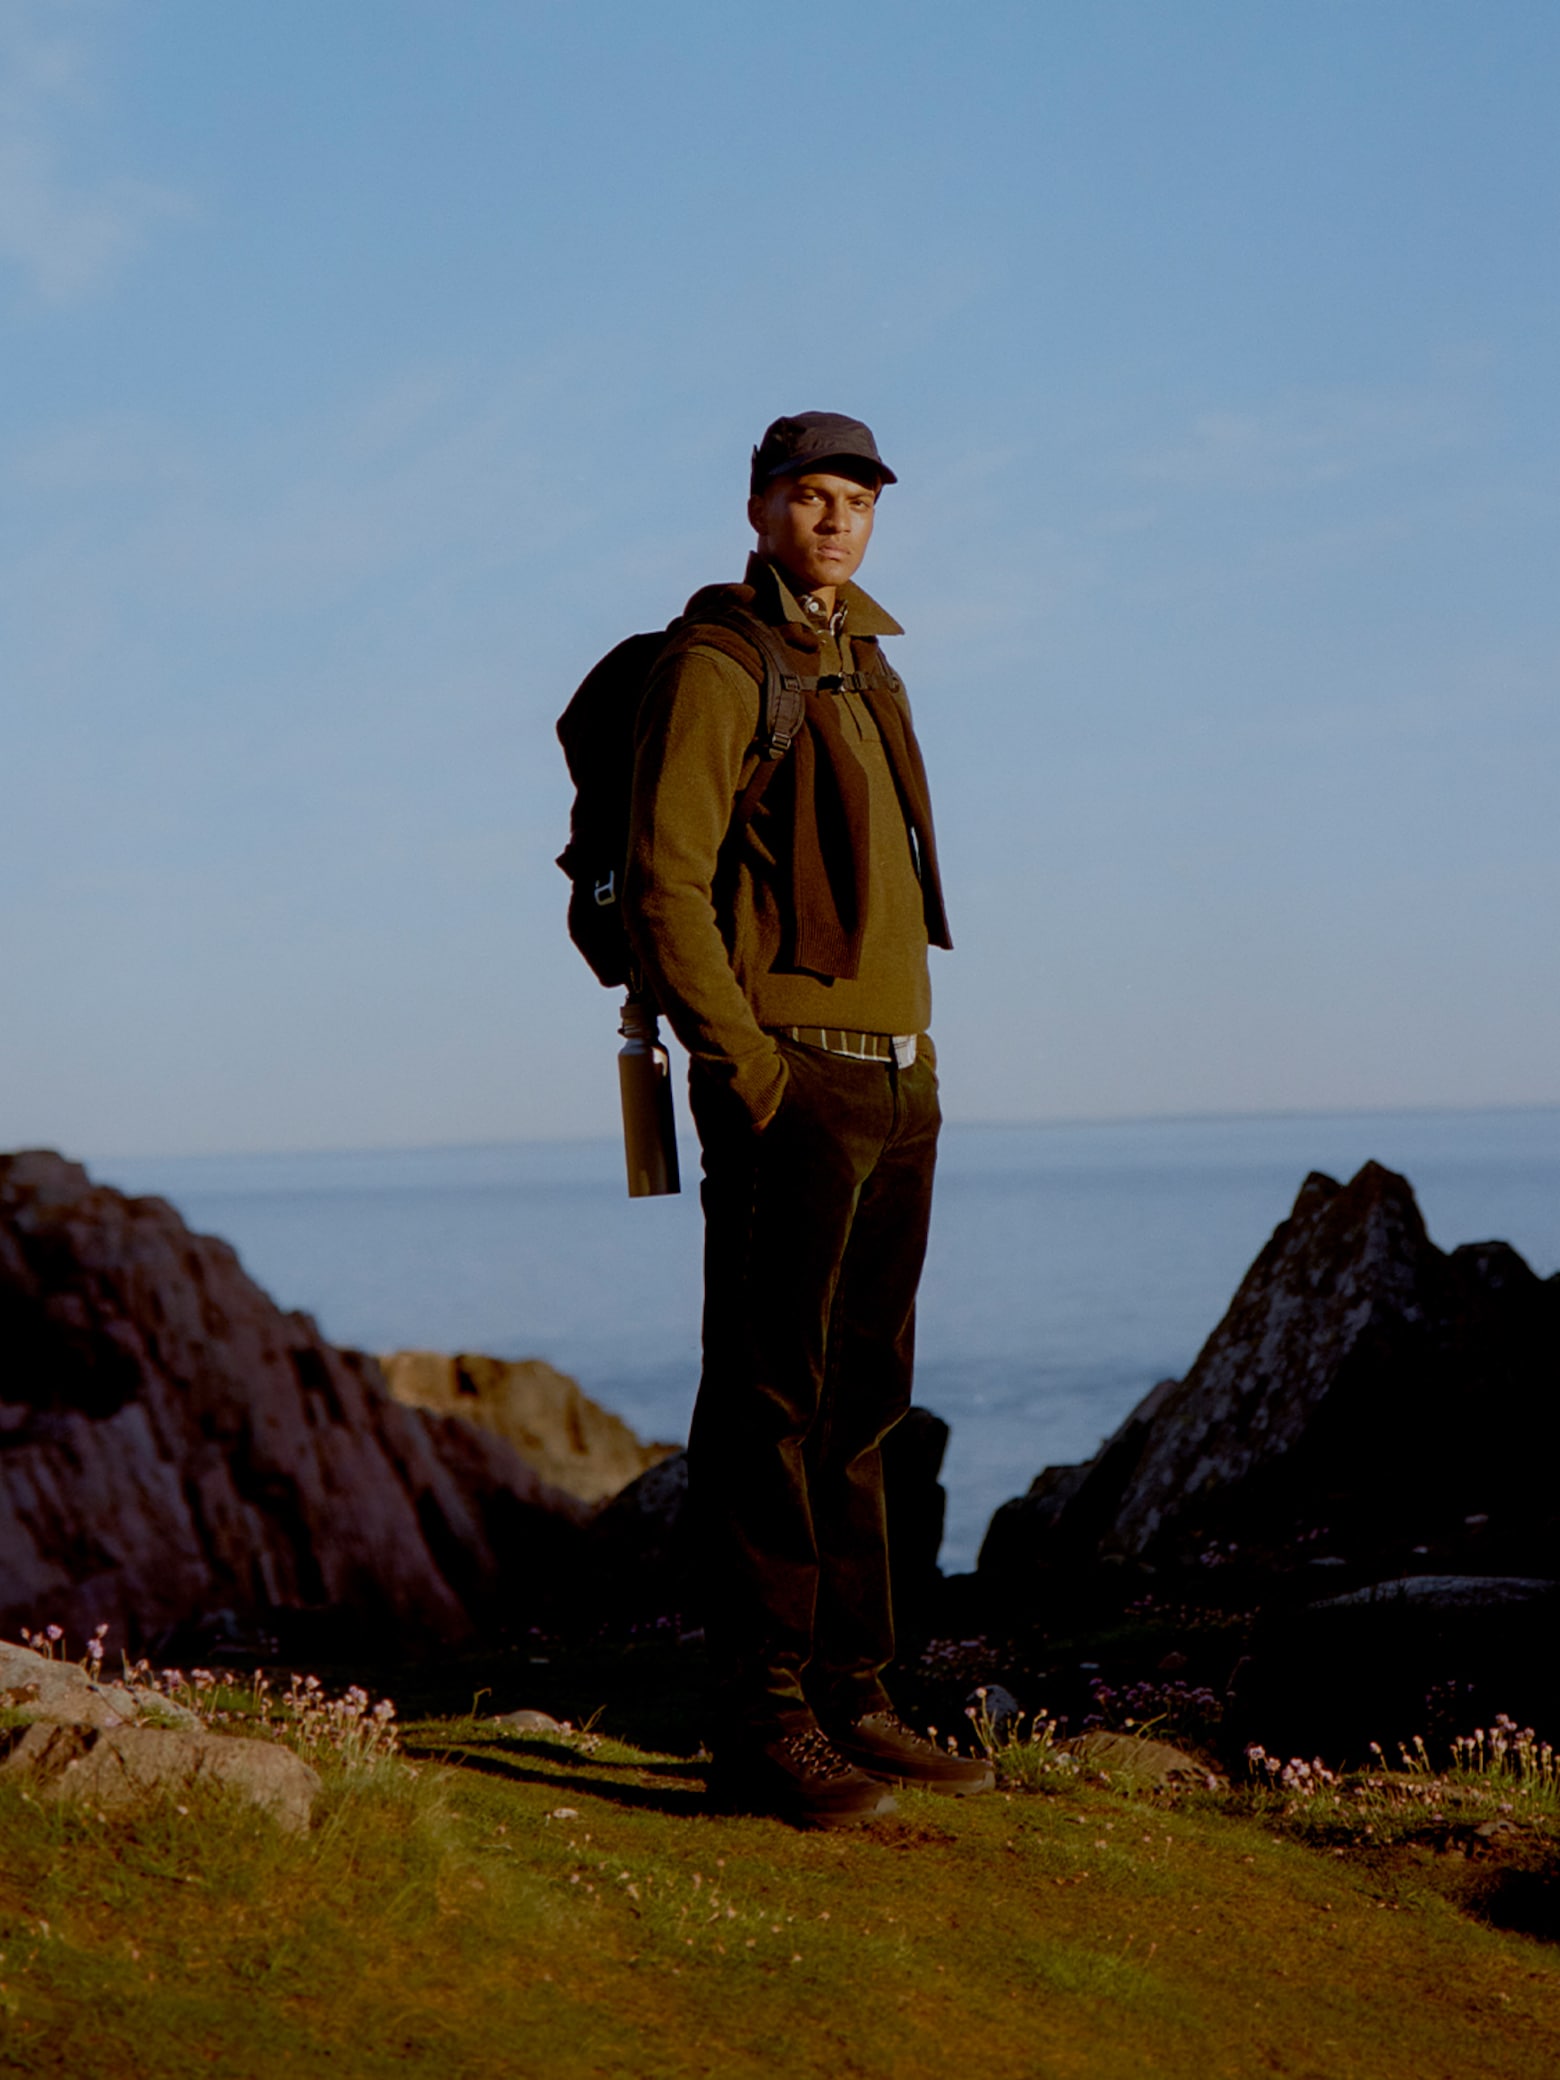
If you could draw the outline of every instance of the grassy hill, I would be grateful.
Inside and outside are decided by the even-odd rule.
[[[314,2068],[347,2075],[415,2075],[830,2076],[1234,2080],[1266,2075],[1532,2080],[1560,2069],[1560,1950],[1498,1921],[1551,1931],[1557,1821],[1546,1775],[1386,1773],[1345,1783],[1157,1795],[1123,1774],[1053,1767],[1043,1750],[1014,1751],[997,1795],[963,1802],[902,1793],[897,1819],[847,1834],[802,1834],[773,1821],[705,1815],[698,1759],[585,1733],[518,1734],[485,1718],[439,1716],[406,1726],[400,1756],[363,1765],[317,1741],[327,1782],[313,1829],[298,1837],[211,1795],[125,1820],[32,1801],[10,1780],[0,1787],[0,2069],[18,2074],[275,2076]]]

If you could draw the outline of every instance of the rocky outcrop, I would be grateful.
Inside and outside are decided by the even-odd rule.
[[[216,1785],[264,1811],[290,1832],[306,1830],[321,1783],[317,1774],[303,1759],[276,1743],[196,1731],[136,1726],[105,1730],[37,1723],[29,1727],[0,1767],[0,1777],[20,1778],[43,1803],[80,1802],[105,1815],[132,1811],[160,1797]]]
[[[1553,1473],[1560,1436],[1560,1277],[1541,1281],[1506,1244],[1483,1242],[1444,1253],[1430,1242],[1407,1181],[1370,1163],[1347,1186],[1313,1173],[1184,1380],[1160,1382],[1087,1465],[1049,1469],[993,1519],[979,1561],[981,1577],[1011,1597],[1101,1560],[1163,1568],[1252,1566],[1267,1573],[1342,1568],[1340,1588],[1387,1573],[1473,1571],[1547,1578],[1560,1572],[1560,1521]]]
[[[154,1643],[176,1628],[226,1612],[238,1626],[266,1626],[313,1612],[348,1628],[354,1641],[415,1648],[461,1640],[494,1614],[527,1623],[566,1567],[588,1507],[549,1485],[493,1431],[396,1402],[372,1359],[328,1345],[308,1316],[279,1311],[223,1242],[191,1233],[167,1203],[95,1187],[81,1168],[47,1152],[0,1157],[0,1630],[54,1619],[79,1637],[106,1621],[114,1646]]]
[[[42,1802],[79,1802],[104,1815],[134,1810],[160,1797],[217,1785],[257,1806],[289,1831],[306,1829],[321,1783],[317,1772],[292,1751],[271,1740],[215,1734],[201,1724],[196,1714],[167,1696],[129,1683],[101,1683],[80,1666],[0,1641],[0,1703],[7,1721],[0,1729],[0,1778],[21,1782]]]
[[[127,1681],[102,1681],[80,1664],[0,1640],[0,1710],[14,1719],[107,1730],[136,1721],[148,1709],[158,1718],[193,1727],[199,1723],[194,1713],[161,1693]]]
[[[588,1398],[573,1379],[539,1359],[512,1361],[477,1354],[400,1351],[379,1359],[392,1396],[406,1405],[468,1420],[502,1438],[544,1482],[588,1505],[599,1506],[679,1448],[670,1444],[643,1444],[626,1423]]]

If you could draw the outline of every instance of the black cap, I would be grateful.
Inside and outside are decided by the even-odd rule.
[[[853,475],[863,474],[859,466],[866,463],[880,484],[892,484],[898,479],[881,459],[871,430],[863,422],[837,413],[811,412],[774,420],[753,452],[750,485],[755,494],[779,476],[827,468],[830,463],[855,463],[859,467],[839,473]]]

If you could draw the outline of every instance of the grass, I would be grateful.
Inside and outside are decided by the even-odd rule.
[[[997,1794],[963,1802],[902,1793],[897,1819],[848,1834],[800,1834],[772,1821],[705,1815],[699,1763],[593,1733],[521,1737],[480,1718],[444,1716],[402,1728],[400,1755],[318,1753],[327,1784],[313,1830],[296,1838],[215,1795],[112,1823],[0,1789],[0,2070],[22,2074],[269,2077],[312,2067],[345,2074],[719,2076],[1003,2076],[1215,2080],[1268,2074],[1368,2080],[1524,2080],[1560,2068],[1560,1953],[1479,1918],[1480,1840],[1546,1883],[1560,1833],[1552,1789],[1527,1793],[1487,1766],[1455,1777],[1404,1769],[1341,1785],[1267,1782],[1165,1801],[1011,1753]]]

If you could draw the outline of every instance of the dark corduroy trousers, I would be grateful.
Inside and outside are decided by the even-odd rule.
[[[910,1069],[844,1058],[782,1040],[790,1077],[780,1111],[761,1135],[729,1095],[693,1078],[691,1102],[703,1149],[705,1236],[704,1365],[689,1441],[690,1513],[706,1632],[718,1694],[717,1738],[737,1739],[791,1725],[808,1710],[848,1719],[888,1705],[880,1677],[894,1646],[880,1444],[911,1403],[916,1292],[925,1252],[940,1113],[935,1072],[924,1054]]]

